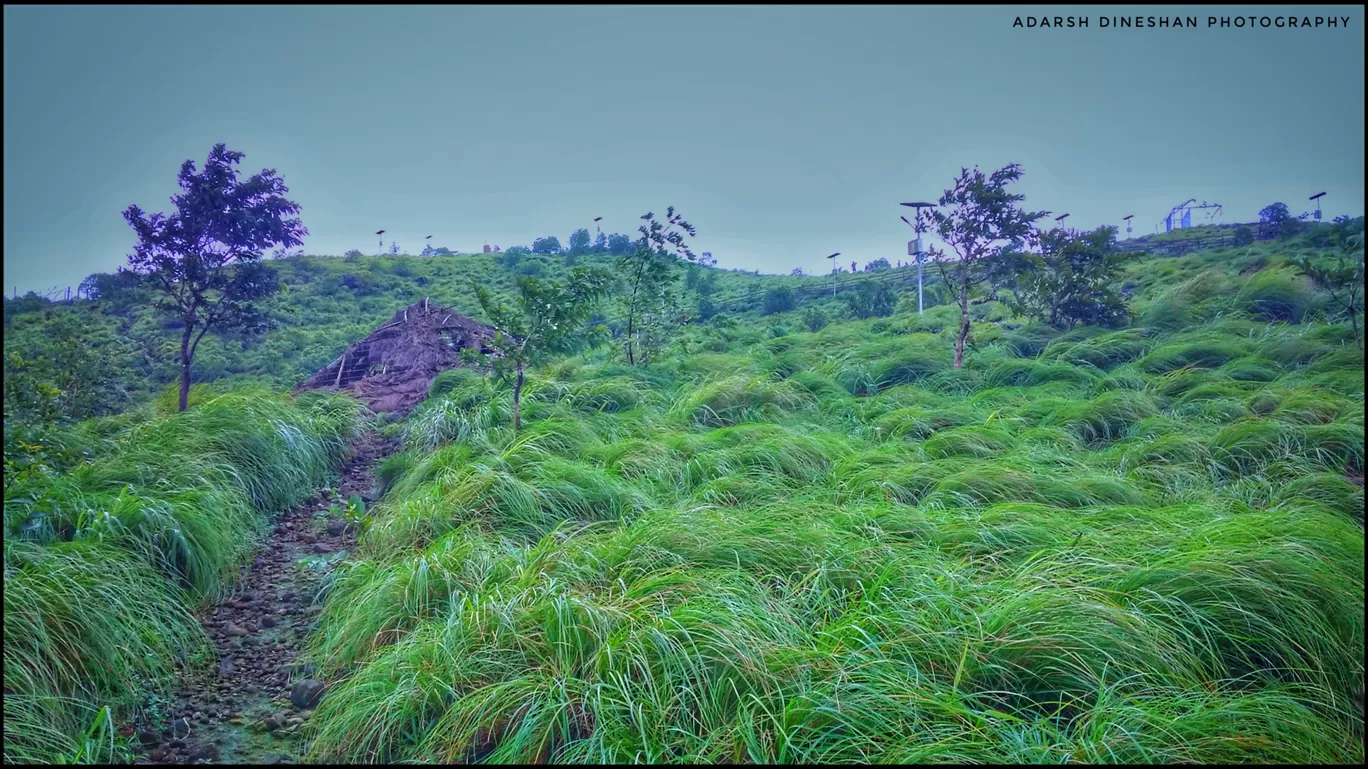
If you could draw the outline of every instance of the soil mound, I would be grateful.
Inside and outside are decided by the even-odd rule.
[[[496,329],[473,320],[451,309],[425,299],[398,311],[391,320],[379,327],[366,338],[351,345],[341,356],[296,387],[296,391],[331,388],[348,391],[367,404],[372,411],[405,413],[426,397],[431,382],[440,371],[461,365],[460,355],[463,350],[472,349],[489,356],[498,355],[490,346]]]

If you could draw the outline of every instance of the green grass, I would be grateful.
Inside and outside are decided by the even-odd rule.
[[[963,372],[945,366],[949,340],[897,315],[885,326],[844,322],[763,342],[740,333],[632,379],[601,350],[542,372],[523,438],[506,431],[503,410],[482,434],[408,457],[329,599],[310,653],[336,683],[310,722],[313,761],[534,762],[1362,762],[1363,582],[1361,391],[1319,384],[1362,379],[1362,354],[1322,344],[1288,355],[1304,327],[1225,317],[1212,303],[1234,301],[1229,293],[1186,286],[1194,325],[982,342]],[[422,413],[410,419],[415,449],[423,445]]]
[[[119,755],[109,721],[128,716],[149,691],[165,691],[191,659],[206,652],[206,638],[190,610],[222,593],[237,573],[269,513],[301,500],[336,469],[346,442],[359,425],[356,401],[312,395],[294,403],[262,392],[216,396],[179,415],[134,423],[108,437],[102,453],[62,474],[37,474],[6,484],[4,570],[5,761],[39,763],[111,760]]]
[[[372,507],[355,555],[340,565],[306,654],[332,684],[308,725],[310,760],[322,762],[837,762],[1362,763],[1364,674],[1363,359],[1341,324],[1330,324],[1270,245],[1139,263],[1127,273],[1137,291],[1131,328],[1056,330],[983,319],[963,370],[950,367],[956,312],[944,306],[802,331],[801,310],[761,319],[742,314],[687,328],[681,345],[650,367],[626,367],[607,346],[529,372],[522,434],[512,432],[510,388],[464,371],[439,376],[430,399],[394,428],[405,446],[377,470],[386,494]],[[148,516],[141,535],[40,546],[56,574],[70,548],[117,548],[128,571],[110,570],[107,591],[147,573],[185,575],[189,588],[164,579],[171,607],[186,605],[176,590],[210,595],[226,573],[216,551],[250,535],[250,523],[323,464],[303,455],[296,470],[281,469],[268,440],[215,423],[218,451],[255,461],[163,463],[178,487],[201,475],[211,481],[165,503],[169,511],[220,510],[222,534],[204,531],[179,572],[155,504],[165,498],[104,456],[47,483],[52,520],[79,531],[82,485],[100,484],[107,508]],[[166,674],[196,641],[169,609],[129,617],[83,654],[48,666],[49,649],[32,642],[22,680],[48,694],[137,656],[150,680]],[[28,755],[98,745],[97,707],[113,695],[61,710],[61,739],[40,728],[56,699],[26,699],[13,719]],[[33,599],[15,623],[63,622],[65,603]],[[154,448],[102,448],[163,471]],[[37,506],[7,498],[5,524],[19,526]],[[126,433],[189,446],[151,426]],[[232,479],[237,507],[218,502],[222,477]],[[1004,307],[990,302],[974,312],[1000,320]],[[9,559],[7,541],[6,635],[10,634]],[[122,503],[112,484],[136,483]],[[102,447],[101,426],[82,428]]]

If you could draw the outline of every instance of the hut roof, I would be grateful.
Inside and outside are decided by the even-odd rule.
[[[498,355],[489,346],[497,329],[477,322],[451,309],[425,299],[402,309],[363,340],[352,344],[335,360],[296,387],[296,391],[333,388],[351,392],[376,412],[406,412],[426,397],[431,382],[441,371],[461,365],[460,356],[462,350],[470,348],[487,355]]]

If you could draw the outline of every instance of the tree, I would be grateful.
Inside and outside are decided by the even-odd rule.
[[[576,268],[570,271],[566,283],[529,277],[517,278],[518,294],[513,305],[507,305],[484,286],[472,281],[478,302],[497,331],[491,345],[501,354],[493,360],[495,373],[503,378],[513,373],[513,418],[515,434],[521,430],[520,398],[527,367],[537,365],[550,355],[565,351],[575,334],[591,315],[595,304],[606,290],[608,276],[600,271]]]
[[[804,276],[803,267],[795,267],[790,273],[791,276]]]
[[[355,249],[352,249],[345,252],[344,257],[349,260],[355,260],[365,255],[359,250]]]
[[[400,252],[400,248],[397,243],[392,241],[389,251],[389,255],[398,255]]]
[[[607,236],[600,230],[596,235],[592,249],[592,252],[598,254],[606,253],[608,249],[607,242]]]
[[[707,295],[700,295],[697,304],[697,318],[701,321],[706,321],[713,317],[717,314],[717,309],[715,304]]]
[[[645,223],[638,228],[641,235],[631,250],[619,257],[617,264],[626,277],[628,291],[622,302],[625,328],[624,351],[629,365],[648,362],[653,352],[664,346],[678,320],[677,298],[672,286],[678,278],[678,266],[682,261],[694,262],[696,257],[686,244],[684,236],[696,236],[695,229],[670,206],[664,221],[657,220],[651,211],[641,217]]]
[[[590,248],[590,236],[587,229],[582,228],[576,230],[571,234],[568,242],[570,253],[576,255],[588,253]]]
[[[262,262],[263,251],[274,246],[297,247],[308,233],[298,217],[300,206],[284,197],[289,190],[273,169],[266,169],[245,180],[239,180],[236,166],[245,156],[218,143],[211,151],[202,171],[196,172],[194,161],[184,161],[179,176],[180,193],[172,198],[176,213],[147,215],[135,204],[123,213],[139,240],[129,258],[129,266],[161,294],[154,307],[182,322],[179,411],[187,408],[192,362],[200,341],[212,328],[254,334],[270,327],[270,318],[256,303],[279,289],[276,272]]]
[[[1261,227],[1261,235],[1265,238],[1287,238],[1296,234],[1300,229],[1301,222],[1298,218],[1291,215],[1287,206],[1279,201],[1265,207],[1259,212]]]
[[[128,309],[142,301],[146,301],[147,293],[140,275],[121,268],[112,274],[100,273],[92,274],[81,282],[80,291],[88,299],[98,301],[106,305],[109,309],[118,310]]]
[[[1024,267],[1016,278],[1015,299],[1010,303],[1016,316],[1031,317],[1055,327],[1065,326],[1071,330],[1077,323],[1112,326],[1124,323],[1128,318],[1128,311],[1115,286],[1121,268],[1133,255],[1114,249],[1116,228],[1105,226],[1086,234],[1060,228],[1034,234],[1031,241],[1039,252],[1024,254]]]
[[[768,290],[764,297],[762,315],[769,315],[790,311],[797,305],[792,291],[786,287],[776,287]]]
[[[626,235],[618,233],[614,233],[605,238],[609,254],[620,256],[629,252],[632,247],[632,240]]]
[[[879,258],[868,263],[865,267],[865,272],[879,272],[893,269],[892,267],[886,258]]]
[[[1248,246],[1254,243],[1255,239],[1255,233],[1249,226],[1240,226],[1235,229],[1233,241],[1233,246],[1240,247]]]
[[[697,263],[704,267],[716,267],[717,261],[710,252],[705,251],[697,258]]]
[[[496,262],[501,264],[504,268],[510,271],[515,271],[522,259],[531,253],[530,251],[521,247],[515,247],[503,252],[501,256],[494,256]]]
[[[1335,265],[1316,265],[1306,254],[1293,259],[1301,274],[1311,280],[1317,288],[1327,293],[1333,305],[1349,318],[1356,345],[1362,350],[1362,339],[1356,317],[1364,309],[1364,236],[1361,229],[1358,233],[1339,239]]]
[[[544,238],[539,238],[534,241],[531,248],[532,252],[538,254],[552,254],[559,253],[562,249],[560,242],[555,236],[549,236]]]
[[[961,320],[955,343],[954,368],[962,368],[964,347],[970,336],[969,298],[972,287],[986,279],[988,269],[1007,245],[1021,242],[1030,234],[1033,223],[1047,212],[1024,212],[1017,205],[1025,196],[1006,192],[1007,184],[1019,180],[1023,173],[1020,164],[1009,164],[986,177],[977,167],[972,170],[964,169],[952,188],[945,191],[938,202],[939,208],[920,209],[917,222],[934,228],[941,239],[950,246],[957,258],[952,259],[939,248],[930,248],[930,257],[939,270],[943,284],[956,290],[961,313]]]
[[[896,306],[896,297],[892,289],[885,283],[881,281],[866,281],[854,291],[845,294],[844,298],[853,316],[859,319],[867,319],[873,317],[885,317],[892,314]]]

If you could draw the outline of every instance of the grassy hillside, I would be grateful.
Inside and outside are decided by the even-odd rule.
[[[800,333],[793,316],[701,330],[698,351],[648,369],[624,367],[595,352],[534,373],[520,438],[508,428],[508,392],[468,372],[451,372],[433,385],[436,396],[400,426],[410,448],[385,464],[389,489],[362,537],[362,553],[335,582],[314,641],[314,659],[336,683],[311,721],[312,758],[331,761],[776,762],[921,761],[1362,762],[1364,645],[1363,358],[1344,325],[1313,322],[1315,298],[1276,266],[1242,275],[1266,258],[1258,252],[1197,255],[1138,268],[1135,326],[1114,332],[985,324],[965,370],[950,368],[946,308]]]
[[[949,363],[959,308],[935,305],[920,317],[906,295],[893,316],[850,321],[840,300],[812,291],[794,311],[761,315],[763,290],[817,279],[719,273],[713,298],[739,307],[685,330],[671,355],[648,367],[626,367],[607,346],[529,372],[521,436],[511,432],[509,389],[471,371],[449,371],[434,381],[431,399],[391,430],[406,446],[379,468],[387,492],[365,520],[360,552],[339,567],[310,646],[314,664],[332,686],[307,724],[312,759],[331,761],[841,761],[1362,762],[1364,646],[1363,354],[1317,292],[1288,270],[1285,243],[1136,262],[1124,277],[1133,319],[1129,328],[1062,331],[1016,320],[996,301],[974,306],[975,342],[961,371]],[[29,310],[7,303],[6,354],[67,333],[127,377],[148,407],[38,435],[46,444],[5,489],[5,760],[103,760],[119,753],[113,718],[197,659],[204,640],[187,610],[212,597],[240,562],[265,516],[321,484],[359,420],[354,401],[310,395],[293,402],[277,395],[407,303],[425,295],[477,316],[469,278],[506,291],[515,273],[490,257],[280,260],[286,291],[273,301],[284,325],[259,340],[216,341],[200,353],[198,404],[179,417],[154,398],[171,379],[168,329],[125,297]],[[815,306],[835,322],[811,333],[803,315]],[[564,269],[559,257],[541,262],[544,275]]]
[[[176,685],[183,666],[204,661],[205,635],[190,611],[217,596],[235,577],[268,515],[310,494],[338,464],[345,443],[359,425],[356,401],[314,394],[288,403],[264,391],[216,397],[183,414],[149,421],[121,418],[89,421],[59,438],[85,452],[81,461],[61,473],[41,464],[6,475],[4,513],[4,762],[107,761],[117,756],[115,727],[131,708]]]
[[[611,267],[613,257],[604,255],[508,257],[504,254],[479,254],[448,257],[292,257],[269,262],[278,270],[284,289],[267,303],[280,328],[252,338],[207,336],[194,360],[193,381],[228,386],[251,382],[286,390],[336,358],[346,345],[364,337],[401,307],[426,297],[475,317],[480,313],[470,281],[477,281],[498,293],[511,292],[517,275],[562,276],[573,263]],[[178,377],[179,324],[149,310],[151,296],[142,290],[121,287],[96,300],[53,303],[34,297],[5,300],[5,350],[29,358],[45,353],[64,331],[81,342],[77,356],[85,366],[93,361],[106,368],[112,385],[101,401],[116,409],[155,398]],[[778,288],[791,288],[802,307],[816,305],[832,320],[850,316],[842,295],[866,281],[892,283],[915,308],[915,269],[907,268],[884,273],[831,276],[782,276],[693,267],[694,276],[680,283],[687,296],[685,306],[696,311],[702,290],[718,313],[714,324],[757,317],[763,310],[765,292]],[[1285,263],[1287,255],[1321,246],[1326,226],[1319,226],[1294,243],[1260,243],[1250,247],[1206,252],[1194,264],[1224,267],[1237,261],[1246,266]],[[1136,281],[1168,280],[1195,262],[1152,257],[1131,270]],[[936,271],[926,269],[927,307],[942,302]],[[804,325],[793,316],[781,324],[797,329]],[[616,317],[607,311],[601,319],[611,323]]]
[[[570,264],[612,266],[612,257],[588,255],[575,260],[562,256],[525,256],[514,263],[501,253],[444,257],[293,257],[271,261],[285,289],[267,303],[280,328],[256,338],[207,336],[194,360],[194,382],[257,383],[286,389],[333,360],[347,344],[366,336],[398,309],[426,297],[473,316],[480,310],[470,283],[475,280],[499,293],[512,291],[516,275],[562,276]],[[151,296],[141,290],[125,289],[109,297],[56,304],[35,298],[5,301],[5,348],[31,356],[51,343],[53,326],[74,325],[94,357],[107,360],[133,402],[147,401],[176,379],[179,325],[148,310]],[[761,292],[775,286],[797,286],[814,278],[768,276],[710,268],[693,268],[702,282],[712,285],[711,299],[721,307],[760,306]],[[691,290],[691,306],[696,308],[698,292]]]

